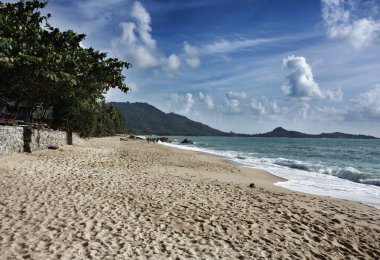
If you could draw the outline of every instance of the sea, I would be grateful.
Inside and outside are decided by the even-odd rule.
[[[189,137],[176,136],[170,137],[173,143],[167,145],[183,149],[202,152],[224,157],[243,166],[261,169],[267,171],[272,174],[286,179],[287,181],[275,183],[275,185],[302,192],[319,195],[327,196],[361,202],[380,209],[380,139],[367,140],[353,139],[325,139],[303,138],[223,137],[190,137],[195,144],[180,144],[182,140]]]

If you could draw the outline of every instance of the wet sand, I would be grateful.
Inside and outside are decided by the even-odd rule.
[[[359,203],[290,191],[271,184],[281,180],[265,172],[228,164],[223,159],[192,152],[140,141],[120,141],[117,137],[88,140],[80,146],[64,146],[57,150],[45,150],[32,153],[0,157],[0,259],[190,259],[266,259],[270,258],[307,259],[380,259],[380,210]],[[255,188],[248,188],[249,183],[255,183]]]

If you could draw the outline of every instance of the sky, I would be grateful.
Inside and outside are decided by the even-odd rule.
[[[114,57],[132,63],[132,68],[124,71],[127,85],[132,89],[126,95],[115,89],[105,94],[108,101],[131,102],[147,102],[166,112],[174,112],[224,131],[242,133],[257,133],[269,131],[278,126],[309,133],[339,132],[368,134],[380,137],[380,0],[186,0],[142,0],[138,1],[120,0],[50,0],[46,11],[52,13],[51,24],[63,30],[71,29],[88,36],[82,43],[83,47],[92,47],[108,53],[109,57]]]

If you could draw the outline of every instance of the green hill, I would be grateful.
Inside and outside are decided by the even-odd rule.
[[[210,127],[201,123],[193,121],[184,116],[173,113],[166,113],[146,103],[135,103],[111,102],[111,104],[125,116],[127,129],[136,134],[168,135],[195,136],[227,136],[229,134]]]

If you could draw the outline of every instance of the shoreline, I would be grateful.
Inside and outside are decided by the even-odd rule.
[[[288,179],[280,177],[266,170],[243,164],[235,161],[225,156],[202,151],[193,150],[171,145],[166,143],[160,143],[158,144],[174,150],[172,151],[192,154],[207,157],[213,160],[221,162],[239,168],[239,175],[232,176],[227,174],[220,174],[216,176],[211,174],[203,173],[199,174],[203,177],[210,178],[223,182],[247,186],[252,183],[254,183],[256,187],[265,189],[265,190],[290,194],[297,196],[297,195],[310,198],[311,199],[315,197],[332,201],[337,201],[349,205],[358,205],[372,208],[380,212],[380,208],[374,205],[365,203],[360,201],[341,198],[339,198],[327,195],[316,194],[300,191],[285,187],[275,184],[282,182],[287,182]]]
[[[263,259],[274,258],[323,258],[328,259],[355,258],[376,259],[380,254],[380,249],[377,243],[380,239],[380,210],[360,203],[296,192],[272,185],[274,177],[262,171],[232,165],[220,158],[160,145],[149,144],[145,141],[120,141],[118,137],[91,138],[80,145],[61,147],[57,150],[43,150],[29,154],[17,154],[0,158],[0,231],[1,235],[0,254],[3,258],[89,258],[103,259],[150,258],[158,259],[219,258]],[[247,182],[255,183],[256,188],[249,188]]]
[[[266,188],[272,190],[281,191],[290,190],[280,186],[276,186],[275,183],[285,181],[287,181],[287,179],[277,176],[267,171],[253,167],[234,161],[226,156],[210,153],[203,151],[196,151],[169,145],[163,143],[158,144],[163,146],[168,147],[174,151],[179,152],[183,152],[185,151],[191,154],[205,156],[211,159],[215,159],[216,161],[220,161],[229,165],[236,167],[240,170],[240,176],[230,176],[225,174],[221,174],[218,176],[212,176],[220,181],[225,182],[248,185],[251,183],[258,184],[258,187]]]
[[[366,200],[362,200],[357,198],[350,193],[350,194],[345,193],[341,194],[327,190],[323,192],[318,189],[311,189],[306,187],[292,185],[292,180],[280,175],[285,175],[282,173],[272,173],[267,167],[254,165],[251,165],[247,163],[237,161],[224,155],[219,154],[207,151],[199,150],[196,148],[189,147],[164,143],[160,143],[162,145],[183,151],[188,151],[203,154],[209,156],[218,158],[222,158],[228,163],[236,166],[250,169],[257,170],[267,174],[268,175],[273,176],[273,184],[276,188],[274,189],[283,189],[283,191],[290,191],[317,196],[329,198],[338,199],[345,201],[355,202],[379,209],[380,209],[380,203],[372,198],[371,201],[365,201],[370,199],[366,197]],[[347,182],[352,184],[352,181],[340,178],[333,176],[322,174],[318,174],[323,176],[325,178],[331,178],[335,182]],[[359,185],[363,185],[363,187],[367,187],[372,185],[366,184],[353,182],[354,184]],[[296,169],[287,169],[287,171],[294,171],[295,174],[298,170]],[[267,188],[274,190],[273,187],[267,184]],[[339,187],[337,187],[339,191]],[[308,176],[301,176],[304,177]]]

